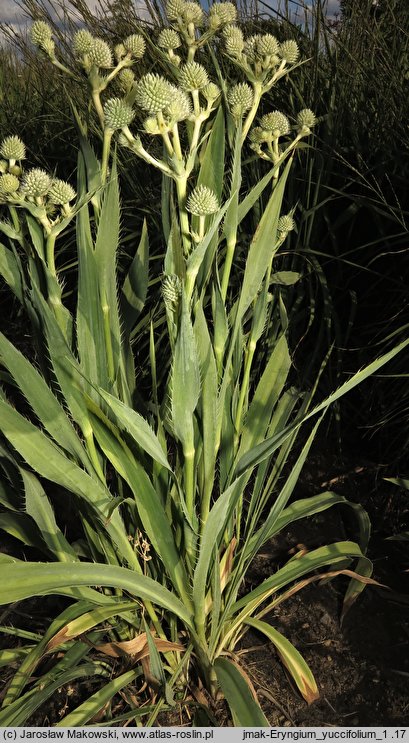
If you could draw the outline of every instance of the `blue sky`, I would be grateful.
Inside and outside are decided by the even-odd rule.
[[[0,0],[0,21],[9,23],[18,28],[22,22],[24,25],[24,16],[18,5],[16,0]],[[338,12],[339,4],[339,0],[327,0],[328,4],[328,13],[329,17],[333,17]],[[313,0],[290,0],[290,4],[296,9],[298,5],[312,6]],[[273,8],[280,9],[280,4],[284,7],[284,0],[265,0],[265,2]],[[91,8],[95,4],[95,0],[87,0],[87,1]],[[268,12],[266,8],[260,4],[260,11],[264,11]]]

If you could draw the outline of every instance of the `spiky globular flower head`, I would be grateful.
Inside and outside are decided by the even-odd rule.
[[[232,25],[227,25],[223,31],[226,52],[231,56],[236,58],[241,56],[245,45],[244,38],[242,31],[238,26]]]
[[[299,48],[297,43],[293,40],[289,40],[281,43],[279,50],[279,54],[284,61],[289,64],[294,64],[299,57]]]
[[[88,54],[92,46],[94,39],[92,35],[88,30],[84,29],[80,29],[74,34],[73,39],[73,51],[76,57],[81,57]]]
[[[117,97],[107,100],[104,106],[105,127],[113,131],[121,129],[128,126],[132,121],[134,117],[134,113],[131,107],[123,100]]]
[[[278,41],[274,35],[270,34],[266,34],[257,36],[256,47],[256,52],[259,57],[272,56],[276,56],[279,51],[279,45]]]
[[[191,23],[198,27],[202,25],[204,18],[204,13],[202,8],[200,4],[196,2],[185,2],[183,10],[183,20],[187,25]]]
[[[216,2],[210,7],[209,16],[209,26],[213,31],[221,27],[235,22],[237,17],[237,11],[235,6],[230,2]]]
[[[199,185],[192,191],[187,201],[186,210],[193,214],[199,216],[204,216],[213,214],[220,208],[216,194],[209,188],[203,185]]]
[[[181,67],[180,72],[180,86],[186,91],[200,90],[207,86],[209,82],[207,71],[203,66],[195,62],[188,62]]]
[[[102,39],[98,38],[94,38],[90,49],[88,53],[90,61],[93,64],[97,67],[104,68],[108,68],[112,67],[113,63],[112,53],[110,48],[106,42]]]
[[[32,42],[37,46],[44,49],[49,48],[50,43],[52,43],[52,30],[50,26],[47,22],[39,20],[35,20],[33,24],[30,31],[30,37]]]
[[[49,191],[51,184],[51,178],[47,172],[39,168],[33,168],[26,172],[22,182],[21,189],[26,196],[35,198],[45,196]]]
[[[0,149],[0,155],[7,160],[20,160],[25,159],[26,155],[26,149],[24,144],[18,136],[12,135],[7,137],[1,142]]]
[[[181,46],[181,39],[179,34],[173,29],[169,28],[165,28],[160,32],[157,43],[159,47],[173,50]]]
[[[130,34],[123,42],[124,46],[128,53],[129,51],[135,59],[140,59],[143,55],[145,51],[145,41],[142,35],[138,34]]]
[[[286,234],[291,231],[295,229],[295,223],[293,218],[291,214],[287,214],[280,217],[278,221],[277,228],[278,233],[284,233]]]
[[[182,283],[180,278],[176,275],[168,275],[164,277],[162,284],[162,294],[166,308],[171,311],[174,311],[178,304],[182,295]]]
[[[6,173],[0,176],[0,194],[5,194],[3,195],[11,194],[15,193],[19,189],[20,183],[18,178],[14,174]]]
[[[298,113],[297,118],[297,123],[300,129],[308,130],[315,126],[317,120],[315,114],[309,109],[303,109]]]
[[[257,44],[262,35],[257,34],[249,37],[245,40],[243,52],[250,61],[255,61],[258,59],[257,48]]]
[[[169,20],[177,20],[179,17],[182,18],[186,3],[185,0],[168,0],[166,7],[166,15]]]
[[[135,78],[133,71],[129,68],[124,68],[126,69],[121,70],[117,78],[120,85],[123,90],[127,93],[130,91],[134,84]]]
[[[192,111],[192,107],[189,98],[185,92],[173,85],[173,93],[171,101],[164,111],[166,118],[170,120],[173,123],[186,120],[190,115]]]
[[[114,48],[114,55],[117,62],[121,61],[126,55],[127,51],[123,43],[118,43]]]
[[[249,139],[252,144],[253,148],[257,148],[266,140],[265,131],[260,126],[256,126],[251,129],[249,135]]]
[[[76,192],[72,186],[64,180],[58,179],[53,179],[47,195],[50,202],[55,205],[65,205],[72,201],[76,198]]]
[[[221,93],[221,89],[214,83],[211,82],[203,88],[201,92],[207,101],[213,102],[219,97]]]
[[[228,94],[228,100],[230,108],[234,118],[241,118],[244,114],[244,113],[250,109],[253,103],[253,89],[246,83],[238,83],[231,88]]]
[[[266,114],[261,117],[260,124],[261,127],[264,131],[271,132],[275,138],[288,134],[290,130],[290,126],[288,118],[283,114],[279,111],[276,111]]]
[[[157,113],[165,108],[171,103],[174,92],[174,87],[166,79],[159,75],[154,73],[148,73],[141,78],[138,84],[136,94],[136,103],[145,111],[152,114]]]

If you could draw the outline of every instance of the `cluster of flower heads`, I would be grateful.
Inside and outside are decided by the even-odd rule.
[[[293,39],[279,43],[276,37],[271,34],[255,34],[246,39],[240,27],[229,23],[223,30],[224,44],[224,50],[231,60],[243,70],[251,81],[264,80],[276,70],[284,71],[287,66],[296,64],[299,57],[299,49],[297,44]]]
[[[266,159],[274,161],[279,158],[281,154],[277,144],[280,139],[290,134],[292,128],[296,129],[296,140],[309,135],[316,122],[315,114],[309,109],[303,109],[298,113],[295,127],[291,127],[289,119],[281,112],[277,110],[263,115],[260,120],[259,125],[254,127],[250,132],[249,137],[251,148],[256,151],[258,155]],[[277,145],[274,150],[273,144]]]
[[[20,162],[26,158],[26,147],[19,137],[12,135],[4,138],[0,145],[0,155],[2,159],[0,163],[0,202],[7,202],[13,204],[20,204],[26,202],[41,206],[46,206],[50,212],[54,212],[56,207],[60,207],[62,215],[67,216],[72,212],[71,202],[75,200],[77,194],[70,184],[63,180],[54,178],[44,170],[39,168],[32,168],[24,171]]]

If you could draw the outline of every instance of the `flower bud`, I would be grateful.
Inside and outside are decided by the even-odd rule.
[[[219,87],[211,82],[203,88],[201,92],[207,101],[213,102],[221,95],[221,91]]]
[[[246,83],[238,83],[231,88],[228,94],[228,100],[231,111],[234,118],[240,119],[246,111],[250,109],[253,103],[253,89]]]
[[[50,46],[50,42],[52,42],[52,30],[49,24],[45,22],[40,20],[36,20],[33,24],[30,31],[30,37],[32,42],[37,46],[43,49]]]
[[[153,114],[157,113],[165,108],[171,103],[174,92],[174,87],[166,79],[159,75],[154,73],[148,73],[141,78],[138,84],[136,94],[136,102],[141,108],[149,113]]]
[[[182,295],[182,286],[181,279],[176,275],[169,275],[164,277],[162,284],[162,294],[166,308],[171,312],[175,310],[179,302]]]
[[[49,191],[51,184],[51,178],[44,170],[37,168],[33,168],[26,172],[22,182],[21,189],[26,196],[35,198],[45,196]]]
[[[90,32],[84,29],[81,29],[74,34],[73,39],[73,51],[75,56],[80,57],[85,56],[83,55],[88,54],[93,44],[94,38]]]
[[[165,110],[166,116],[170,121],[174,123],[186,120],[190,115],[192,111],[191,103],[186,93],[175,86],[173,86],[173,95],[171,101]]]
[[[288,134],[290,130],[290,126],[289,121],[285,115],[278,111],[274,111],[263,116],[260,121],[260,125],[263,130],[273,133],[274,138]]]
[[[293,218],[291,214],[287,214],[280,217],[278,221],[277,228],[278,233],[284,233],[286,234],[291,231],[295,229],[295,223]]]
[[[112,53],[110,48],[106,42],[102,39],[98,38],[94,38],[90,49],[88,53],[89,55],[90,62],[97,67],[104,68],[109,68],[113,66],[113,62]]]
[[[250,130],[249,137],[250,142],[253,144],[258,146],[263,143],[266,139],[265,134],[265,130],[263,130],[260,126],[256,126]]]
[[[180,84],[182,88],[187,91],[200,90],[208,85],[209,81],[207,72],[203,66],[195,62],[188,62],[181,67],[180,72]]]
[[[294,64],[297,60],[299,56],[299,50],[297,42],[293,40],[283,42],[280,46],[279,53],[281,57],[286,63],[290,64]]]
[[[26,149],[24,144],[18,136],[12,135],[7,137],[1,142],[0,149],[0,155],[7,160],[20,160],[25,159],[26,155]]]
[[[174,30],[170,28],[164,28],[159,35],[157,44],[161,48],[171,49],[173,50],[181,46],[181,40],[179,34]]]
[[[126,50],[132,54],[135,59],[140,59],[143,55],[145,51],[145,41],[142,35],[138,34],[132,34],[125,39],[123,43]]]
[[[119,62],[126,56],[127,52],[127,51],[123,43],[118,43],[114,48],[114,55],[117,62]]]
[[[133,86],[135,81],[135,77],[133,72],[130,68],[126,68],[121,70],[117,78],[120,85],[126,94],[131,90]]]
[[[234,23],[237,17],[237,11],[235,6],[230,2],[216,2],[210,7],[209,16],[209,26],[213,31],[227,24]]]
[[[19,189],[20,183],[19,179],[15,176],[9,173],[6,173],[0,176],[0,194],[11,194],[15,193]]]
[[[232,25],[228,25],[223,31],[224,38],[225,42],[225,47],[226,53],[233,57],[239,57],[242,55],[244,47],[244,38],[241,29],[237,26]]]
[[[217,196],[211,189],[203,185],[199,185],[192,191],[187,201],[186,210],[193,214],[199,216],[203,216],[210,215],[218,211],[219,207]]]
[[[116,97],[108,100],[103,107],[105,119],[105,128],[109,129],[113,131],[129,126],[134,117],[134,113],[131,107],[126,102],[121,99]]]
[[[63,205],[67,204],[72,201],[76,198],[76,193],[70,184],[63,180],[59,179],[53,179],[49,190],[47,195],[49,200],[52,204],[59,205]]]
[[[304,129],[306,130],[311,128],[315,126],[316,122],[317,122],[315,114],[309,109],[303,109],[298,113],[297,118],[297,123],[300,129]]]

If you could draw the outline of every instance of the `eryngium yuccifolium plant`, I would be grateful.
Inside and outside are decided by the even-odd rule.
[[[146,45],[143,37],[139,34],[132,34],[126,38],[123,42],[123,44],[127,52],[131,54],[134,59],[140,59],[144,54]]]
[[[256,54],[260,57],[267,57],[276,56],[279,51],[279,44],[277,40],[273,35],[269,34],[265,34],[258,37],[255,45],[256,50]]]
[[[210,29],[215,30],[221,27],[235,22],[237,17],[237,11],[233,3],[227,2],[216,2],[210,7],[208,21]]]
[[[125,93],[128,93],[132,88],[134,84],[135,80],[135,76],[133,71],[129,68],[125,68],[119,72],[118,77],[118,83]]]
[[[277,138],[288,134],[290,130],[290,124],[288,118],[282,113],[276,110],[276,111],[263,115],[260,120],[260,125],[261,129],[272,134],[273,138]]]
[[[73,51],[75,56],[81,57],[89,53],[92,47],[94,40],[94,38],[90,32],[85,29],[81,29],[75,33],[73,37]]]
[[[21,186],[21,190],[27,197],[34,198],[38,198],[47,195],[51,186],[51,177],[47,172],[39,168],[32,168],[24,173],[24,175]]]
[[[299,55],[299,51],[298,44],[293,40],[289,40],[282,43],[279,48],[279,54],[282,59],[289,64],[293,64],[298,61]]]
[[[203,185],[198,185],[191,193],[187,201],[186,209],[195,216],[206,216],[215,213],[220,208],[216,194],[208,187]]]
[[[210,82],[209,84],[204,87],[201,91],[202,94],[207,101],[211,103],[217,100],[221,94],[221,89],[214,83]]]
[[[176,275],[168,275],[170,276],[165,276],[162,282],[162,295],[166,306],[169,310],[173,311],[178,304],[180,300],[182,293],[182,283],[180,278]]]
[[[224,29],[223,33],[224,37],[225,49],[227,54],[235,58],[240,58],[243,52],[244,46],[245,45],[244,36],[242,30],[237,26],[233,25],[229,25]]]
[[[188,91],[200,90],[207,86],[209,82],[207,71],[201,64],[194,62],[188,62],[181,67],[179,81],[180,79],[180,85],[183,90]]]
[[[20,182],[18,178],[14,175],[10,173],[6,173],[0,176],[0,196],[3,195],[13,194],[17,192],[19,188]]]
[[[165,117],[173,123],[186,120],[190,115],[192,111],[192,106],[188,96],[185,92],[174,86],[173,89],[173,96],[170,103],[168,105],[164,110]]]
[[[307,133],[308,133],[308,130],[315,126],[316,122],[317,122],[315,114],[309,109],[303,109],[298,113],[297,118],[297,123],[299,128]]]
[[[173,50],[179,48],[181,45],[181,39],[179,33],[173,29],[167,28],[161,31],[158,38],[158,46],[162,48]]]
[[[169,20],[178,20],[178,18],[183,18],[183,14],[186,4],[185,0],[168,0],[166,7],[166,15]]]
[[[108,100],[103,107],[105,120],[105,124],[106,128],[115,131],[129,126],[134,117],[134,112],[130,106],[122,99],[116,97]]]
[[[63,180],[59,179],[53,179],[47,194],[48,199],[52,204],[57,205],[67,205],[76,198],[76,192],[72,186],[67,182]]]
[[[198,27],[202,25],[204,18],[204,13],[199,3],[195,2],[185,2],[183,10],[182,15],[184,21],[187,25],[192,24]]]
[[[0,148],[0,155],[4,158],[10,161],[14,161],[21,160],[25,159],[26,155],[26,149],[25,145],[19,137],[14,135],[10,135],[4,139],[1,143]]]
[[[94,38],[91,46],[87,54],[88,54],[90,62],[97,67],[107,69],[113,66],[113,58],[111,50],[108,44],[102,39],[98,38]]]
[[[238,83],[231,88],[228,94],[228,101],[233,117],[239,119],[243,117],[244,113],[250,109],[253,103],[253,89],[246,83]]]
[[[136,104],[145,111],[152,114],[158,113],[168,106],[171,102],[174,94],[174,87],[163,77],[154,73],[148,73],[139,80],[136,92]]]

